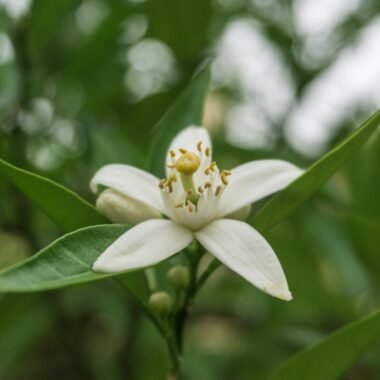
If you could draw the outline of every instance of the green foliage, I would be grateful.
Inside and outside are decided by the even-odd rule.
[[[48,290],[103,279],[111,276],[114,274],[103,274],[92,272],[92,266],[97,257],[115,240],[124,232],[127,230],[127,226],[113,225],[89,227],[73,232],[62,237],[27,260],[8,269],[0,274],[0,291],[5,292],[24,292]]]
[[[152,143],[150,159],[150,170],[159,177],[164,176],[165,158],[166,153],[171,140],[181,130],[190,125],[201,125],[202,120],[205,97],[208,89],[210,77],[210,67],[207,63],[196,76],[174,104],[165,114],[156,126],[154,130],[155,134]]]
[[[36,204],[59,226],[65,231],[69,232],[86,226],[105,223],[106,219],[98,213],[98,211],[90,204],[85,201],[72,191],[46,178],[16,167],[0,159],[0,171],[17,187]]]
[[[168,367],[167,351],[150,321],[145,318],[137,304],[145,309],[151,292],[168,291],[176,309],[183,295],[167,272],[174,266],[188,266],[188,254],[180,254],[148,271],[132,271],[114,276],[92,273],[92,261],[128,227],[110,225],[86,199],[91,199],[88,183],[98,167],[111,163],[123,163],[148,169],[161,177],[165,153],[172,136],[189,124],[204,124],[212,130],[215,158],[222,168],[230,168],[254,159],[280,158],[308,168],[301,178],[265,203],[253,207],[253,225],[264,233],[281,261],[295,300],[287,304],[262,294],[217,263],[202,259],[201,267],[210,273],[220,266],[201,289],[191,309],[191,319],[186,331],[183,361],[185,379],[226,380],[264,380],[279,366],[271,379],[292,380],[378,380],[380,372],[379,345],[372,342],[379,336],[379,313],[362,317],[379,308],[380,148],[379,112],[348,137],[353,122],[366,117],[379,106],[377,92],[370,93],[367,74],[350,73],[361,92],[347,103],[345,82],[329,92],[337,102],[319,99],[331,114],[325,125],[331,127],[315,164],[313,155],[297,148],[288,134],[293,112],[308,104],[314,89],[332,79],[331,72],[354,51],[360,59],[362,42],[375,26],[380,12],[378,0],[344,4],[320,34],[303,32],[303,7],[311,2],[227,0],[109,0],[30,1],[31,6],[24,16],[12,17],[13,0],[0,1],[0,226],[0,378],[6,380],[52,379],[73,380],[163,379]],[[234,46],[248,48],[238,56],[228,55],[222,37],[227,30]],[[284,73],[292,99],[271,79],[280,70]],[[269,67],[255,83],[256,69],[272,55],[277,64]],[[202,64],[212,52],[226,57],[213,64],[210,84],[210,65]],[[251,124],[254,135],[236,139],[241,124]],[[262,51],[253,57],[249,53],[258,42]],[[59,238],[57,228],[50,220],[69,234]],[[370,69],[375,60],[368,58],[364,65]],[[251,76],[241,75],[248,64]],[[244,118],[233,117],[242,108]],[[330,5],[321,5],[329,15]],[[330,335],[339,326],[347,326]]]
[[[324,156],[309,168],[305,173],[292,183],[285,189],[274,196],[254,218],[253,223],[258,230],[265,231],[279,222],[312,196],[317,191],[324,185],[326,181],[350,159],[364,144],[378,127],[380,123],[380,111],[378,111],[350,136],[335,148]]]
[[[293,380],[301,378],[307,380],[334,380],[339,379],[380,335],[380,310],[372,314],[346,326],[332,334],[320,342],[301,352],[284,364],[269,380]]]

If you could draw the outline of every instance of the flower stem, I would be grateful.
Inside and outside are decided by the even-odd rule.
[[[217,269],[221,266],[221,262],[215,259],[213,259],[206,269],[202,274],[199,279],[196,285],[196,293],[198,293],[203,286],[211,275]]]
[[[184,328],[188,317],[189,311],[193,303],[194,297],[196,293],[197,276],[198,266],[201,258],[204,252],[201,252],[198,247],[197,251],[193,252],[187,252],[190,263],[190,282],[188,287],[184,295],[184,300],[182,306],[178,311],[175,321],[174,328],[175,328],[176,340],[178,348],[179,353],[181,354],[183,349],[183,340]]]
[[[173,334],[171,330],[166,336],[166,342],[168,349],[172,365],[172,367],[168,375],[169,380],[170,379],[179,379],[180,370],[181,364],[180,356],[179,355],[177,346],[174,335]]]

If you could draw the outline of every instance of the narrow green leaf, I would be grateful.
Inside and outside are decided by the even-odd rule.
[[[378,111],[345,140],[315,163],[301,176],[287,187],[272,198],[253,218],[253,225],[262,232],[266,231],[289,215],[293,211],[308,199],[324,185],[327,180],[347,162],[364,144],[380,124],[380,111]]]
[[[164,115],[155,127],[155,135],[152,143],[150,155],[149,165],[151,172],[159,177],[164,176],[165,155],[171,140],[181,130],[190,125],[201,125],[203,114],[203,107],[207,91],[210,78],[210,66],[207,64],[195,77],[173,105]]]
[[[296,379],[311,380],[334,380],[340,378],[360,357],[365,351],[380,335],[380,310],[374,313],[346,326],[332,334],[320,342],[300,352],[284,364],[269,380],[292,380]]]
[[[107,220],[99,214],[96,208],[81,198],[74,192],[48,179],[14,166],[1,159],[0,160],[0,172],[6,177],[38,206],[59,226],[65,231],[68,232],[91,225],[102,224],[107,223]]]
[[[102,279],[120,274],[100,274],[92,271],[92,265],[100,254],[122,234],[128,229],[128,226],[120,225],[103,225],[89,227],[70,233],[57,240],[32,257],[4,271],[0,272],[0,292],[27,292],[48,290]]]

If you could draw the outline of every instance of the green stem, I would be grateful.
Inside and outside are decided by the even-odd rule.
[[[178,311],[174,324],[176,340],[178,348],[179,353],[182,354],[183,346],[183,342],[184,328],[188,317],[189,311],[193,303],[194,297],[196,293],[197,273],[199,262],[204,253],[199,251],[195,252],[187,252],[190,263],[190,282],[184,296],[184,300],[182,306]]]
[[[144,313],[150,320],[156,328],[159,333],[165,341],[167,346],[172,366],[169,379],[175,380],[179,378],[180,364],[180,358],[177,347],[176,341],[174,336],[168,319],[162,320],[157,318],[150,310],[147,304],[143,302],[135,296],[129,290],[120,280],[115,279],[111,280],[121,288],[139,304]]]
[[[199,279],[196,285],[196,294],[197,294],[206,282],[208,279],[215,271],[217,269],[221,266],[221,264],[218,260],[214,259],[213,259],[206,269],[202,274]]]
[[[168,331],[168,333],[166,336],[166,342],[172,364],[171,372],[170,370],[168,377],[174,379],[178,379],[179,377],[181,364],[176,342],[174,337],[172,331]]]

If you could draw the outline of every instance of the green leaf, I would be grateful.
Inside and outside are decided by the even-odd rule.
[[[266,231],[281,221],[319,190],[332,175],[341,168],[352,155],[360,149],[380,124],[380,111],[378,111],[345,140],[315,163],[301,176],[287,187],[272,198],[253,218],[253,225],[262,232]]]
[[[0,172],[5,176],[19,189],[47,214],[47,216],[65,231],[68,232],[91,225],[102,224],[107,223],[107,220],[99,214],[96,208],[81,198],[74,192],[48,179],[14,166],[0,159]]]
[[[164,176],[165,162],[165,156],[169,145],[174,136],[183,129],[190,125],[201,125],[203,114],[203,107],[207,91],[210,78],[210,67],[208,63],[195,77],[173,105],[164,115],[155,127],[155,135],[152,143],[150,155],[149,165],[151,172],[159,177]]]
[[[89,227],[73,232],[62,237],[51,244],[32,257],[4,271],[0,272],[0,292],[27,292],[48,290],[102,279],[121,274],[117,273],[98,274],[92,271],[92,265],[100,254],[111,244],[128,229],[128,226],[122,225],[104,225]]]
[[[380,335],[380,310],[372,314],[346,326],[332,334],[320,342],[300,352],[284,364],[269,380],[292,380],[301,378],[304,380],[334,380],[340,378],[359,358],[365,351]]]

